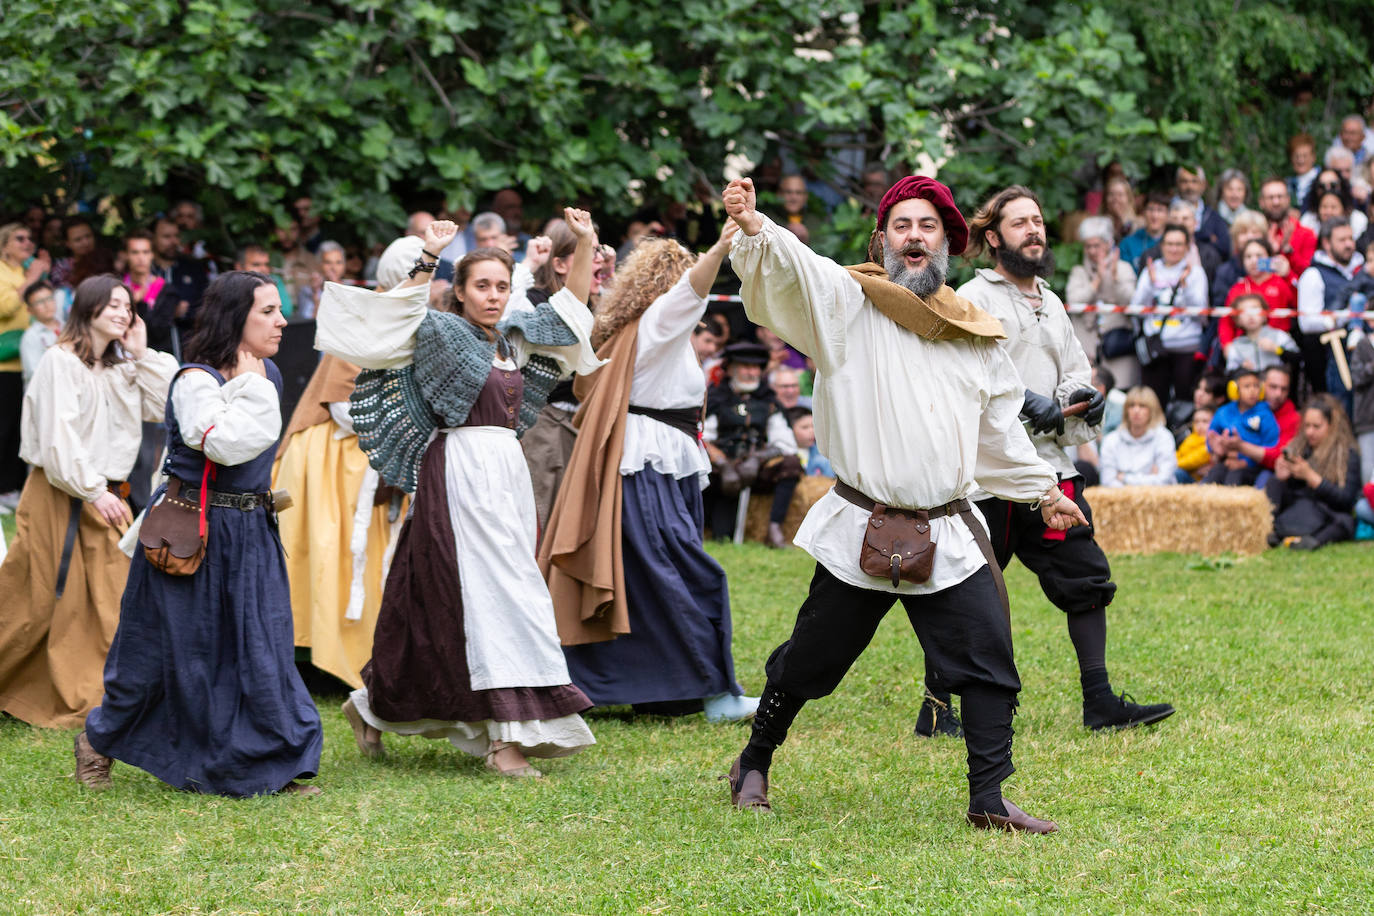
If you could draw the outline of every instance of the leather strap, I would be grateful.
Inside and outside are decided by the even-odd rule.
[[[941,506],[925,510],[931,519],[957,514],[965,523],[983,555],[992,574],[995,586],[1009,626],[1011,621],[1009,597],[1001,567],[996,558],[987,532],[974,513],[970,502],[966,499],[960,499]],[[872,499],[841,480],[837,480],[834,486],[835,493],[863,510],[872,512],[878,504]]]
[[[965,499],[965,507],[959,514],[966,524],[983,554],[994,579],[994,582],[1009,628],[1011,624],[1009,597],[1001,567],[994,553],[988,534],[983,525],[976,517]]]
[[[701,409],[692,407],[659,409],[630,404],[627,413],[645,416],[658,421],[680,431],[696,440],[700,429]]]
[[[837,480],[833,488],[835,493],[853,504],[866,511],[872,512],[879,504],[874,500],[841,480]],[[927,513],[927,517],[933,519],[959,514],[969,508],[969,503],[967,499],[953,501],[947,504],[922,510]],[[920,511],[914,508],[895,506],[887,506],[891,509],[909,512]]]
[[[189,502],[196,503],[200,502],[204,493],[206,497],[205,502],[207,506],[238,509],[247,512],[263,507],[270,508],[274,502],[271,491],[247,493],[224,493],[211,490],[209,491],[183,485],[182,498]]]
[[[79,528],[84,501],[76,497],[70,497],[69,518],[56,580],[55,593],[56,598],[60,599],[64,592],[72,555]]]

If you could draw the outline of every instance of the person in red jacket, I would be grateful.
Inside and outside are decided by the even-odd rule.
[[[1270,313],[1268,326],[1287,332],[1291,330],[1292,320],[1290,316],[1277,317],[1273,314],[1276,309],[1293,310],[1296,306],[1296,292],[1290,281],[1274,273],[1272,263],[1275,259],[1270,244],[1265,239],[1253,239],[1245,242],[1240,254],[1245,275],[1232,286],[1226,296],[1225,304],[1229,307],[1242,295],[1258,295],[1263,299]],[[1240,333],[1233,321],[1233,316],[1227,315],[1218,322],[1218,339],[1223,348]]]
[[[1316,235],[1299,223],[1298,214],[1293,208],[1287,185],[1282,178],[1272,177],[1264,182],[1260,189],[1259,206],[1269,223],[1268,239],[1279,263],[1275,265],[1275,273],[1288,278],[1290,283],[1295,285],[1298,277],[1310,264],[1317,247]]]

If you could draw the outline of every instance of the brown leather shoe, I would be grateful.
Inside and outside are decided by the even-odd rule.
[[[1008,800],[1002,799],[1008,815],[1002,816],[990,813],[975,814],[971,810],[966,816],[969,823],[978,828],[990,830],[997,829],[1015,832],[1020,831],[1036,834],[1048,834],[1057,832],[1058,828],[1054,822],[1037,818],[1028,814]]]
[[[88,788],[98,790],[110,788],[112,784],[110,773],[114,760],[95,751],[90,744],[84,730],[74,738],[74,750],[76,763],[75,778]]]
[[[279,790],[279,794],[294,795],[304,797],[313,797],[320,796],[323,791],[320,787],[314,785],[304,784],[292,781]]]
[[[732,765],[728,778],[730,782],[732,804],[738,809],[763,814],[773,814],[767,797],[768,785],[767,777],[757,771],[750,770],[741,782],[739,775],[740,769],[740,761],[738,757]]]

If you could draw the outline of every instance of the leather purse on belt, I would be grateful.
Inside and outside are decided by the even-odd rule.
[[[184,576],[193,575],[198,569],[204,557],[207,541],[203,500],[207,491],[202,487],[202,504],[191,503],[181,498],[181,480],[171,477],[162,498],[148,509],[139,532],[139,541],[149,562],[158,570],[169,575]]]
[[[890,508],[881,504],[876,504],[869,518],[860,555],[860,568],[864,573],[877,577],[890,577],[894,588],[904,581],[918,584],[926,582],[931,575],[936,545],[930,538],[930,521],[927,510],[910,511]]]

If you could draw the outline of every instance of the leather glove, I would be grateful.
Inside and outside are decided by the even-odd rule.
[[[1090,426],[1095,426],[1102,422],[1106,407],[1105,395],[1095,389],[1087,388],[1080,388],[1072,393],[1068,399],[1070,404],[1088,402],[1088,406],[1084,413],[1079,416]]]
[[[1027,389],[1025,396],[1021,416],[1031,423],[1032,432],[1043,434],[1053,431],[1060,435],[1064,434],[1065,420],[1061,407],[1052,399]]]

